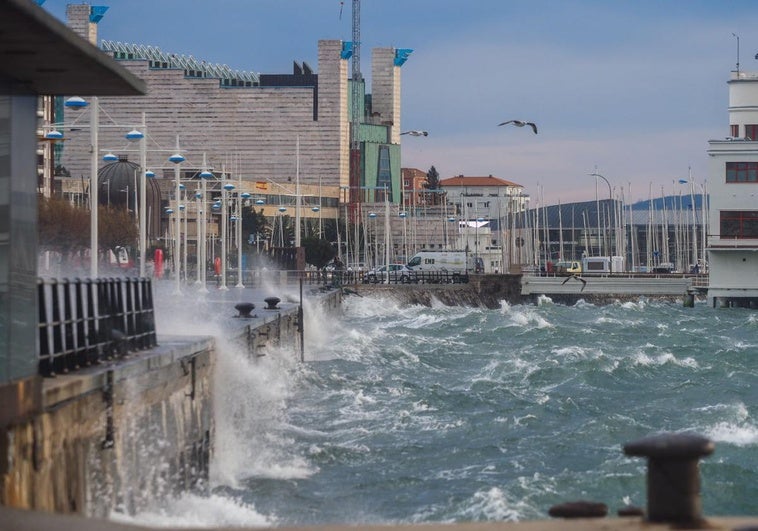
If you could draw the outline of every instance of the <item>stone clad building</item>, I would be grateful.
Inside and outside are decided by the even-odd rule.
[[[291,74],[263,74],[235,71],[223,65],[213,65],[191,57],[167,53],[150,46],[103,42],[99,46],[110,53],[121,65],[145,81],[149,90],[144,97],[104,97],[100,99],[99,149],[138,162],[137,146],[131,146],[124,136],[131,128],[141,128],[143,113],[148,134],[147,168],[159,178],[173,179],[174,167],[167,159],[176,150],[177,142],[186,161],[181,164],[183,180],[207,168],[219,175],[222,171],[235,181],[241,176],[243,190],[268,196],[263,212],[273,216],[287,194],[297,180],[310,189],[311,197],[302,196],[304,205],[320,205],[320,215],[330,219],[339,215],[340,189],[349,185],[350,115],[349,44],[338,40],[321,40],[318,44],[318,73],[306,63],[295,62]],[[375,188],[388,189],[394,203],[400,203],[400,64],[397,50],[390,48],[373,49],[372,72],[374,94],[364,94],[361,125],[362,185],[369,190],[363,200],[373,201]],[[55,161],[77,179],[90,174],[90,133],[69,130]],[[90,35],[96,25],[81,22],[90,13],[89,6],[69,5],[69,26]],[[58,121],[88,123],[88,109],[72,110],[59,105]],[[302,216],[314,216],[310,208],[305,208]]]

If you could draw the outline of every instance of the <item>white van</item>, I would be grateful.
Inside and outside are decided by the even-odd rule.
[[[440,272],[457,273],[463,275],[477,272],[477,264],[474,255],[465,251],[457,251],[453,250],[447,251],[422,250],[415,254],[408,262],[407,267],[415,271],[426,272]]]

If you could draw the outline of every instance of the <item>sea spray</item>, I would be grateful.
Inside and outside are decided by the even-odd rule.
[[[206,503],[195,503],[204,521],[220,517],[216,509],[224,503],[243,504],[251,526],[262,520],[278,526],[302,525],[523,520],[545,518],[551,505],[580,497],[605,502],[612,508],[628,504],[645,504],[645,462],[623,456],[622,444],[653,433],[692,430],[716,439],[717,452],[701,464],[705,515],[754,513],[751,488],[758,480],[756,418],[758,362],[748,346],[758,344],[758,327],[752,313],[738,308],[715,311],[698,304],[694,308],[643,299],[601,306],[582,302],[569,306],[542,301],[540,305],[504,305],[499,311],[475,308],[404,306],[387,297],[346,297],[340,318],[329,318],[317,309],[306,307],[305,364],[297,363],[298,353],[271,351],[257,361],[225,345],[216,387],[224,386],[224,411],[218,411],[212,494]]]

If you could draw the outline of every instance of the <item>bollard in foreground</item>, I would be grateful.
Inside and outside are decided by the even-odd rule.
[[[256,317],[251,314],[252,310],[256,307],[253,303],[242,302],[235,305],[235,309],[240,313],[234,317],[243,318],[251,318]]]
[[[273,297],[268,297],[264,299],[267,305],[265,309],[268,310],[275,310],[279,309],[277,305],[278,305],[281,300],[280,298],[272,296]]]
[[[651,436],[626,444],[623,450],[628,456],[648,457],[647,492],[647,520],[651,522],[664,522],[682,524],[698,524],[703,522],[700,491],[699,459],[712,453],[715,448],[714,443],[707,438],[691,433],[675,433]]]

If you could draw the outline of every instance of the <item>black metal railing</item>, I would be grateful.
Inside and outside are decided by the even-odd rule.
[[[151,279],[146,278],[110,278],[106,279],[76,279],[72,280],[38,279],[38,332],[39,336],[38,371],[42,376],[53,376],[104,361],[122,357],[132,351],[150,348],[157,344]]]

